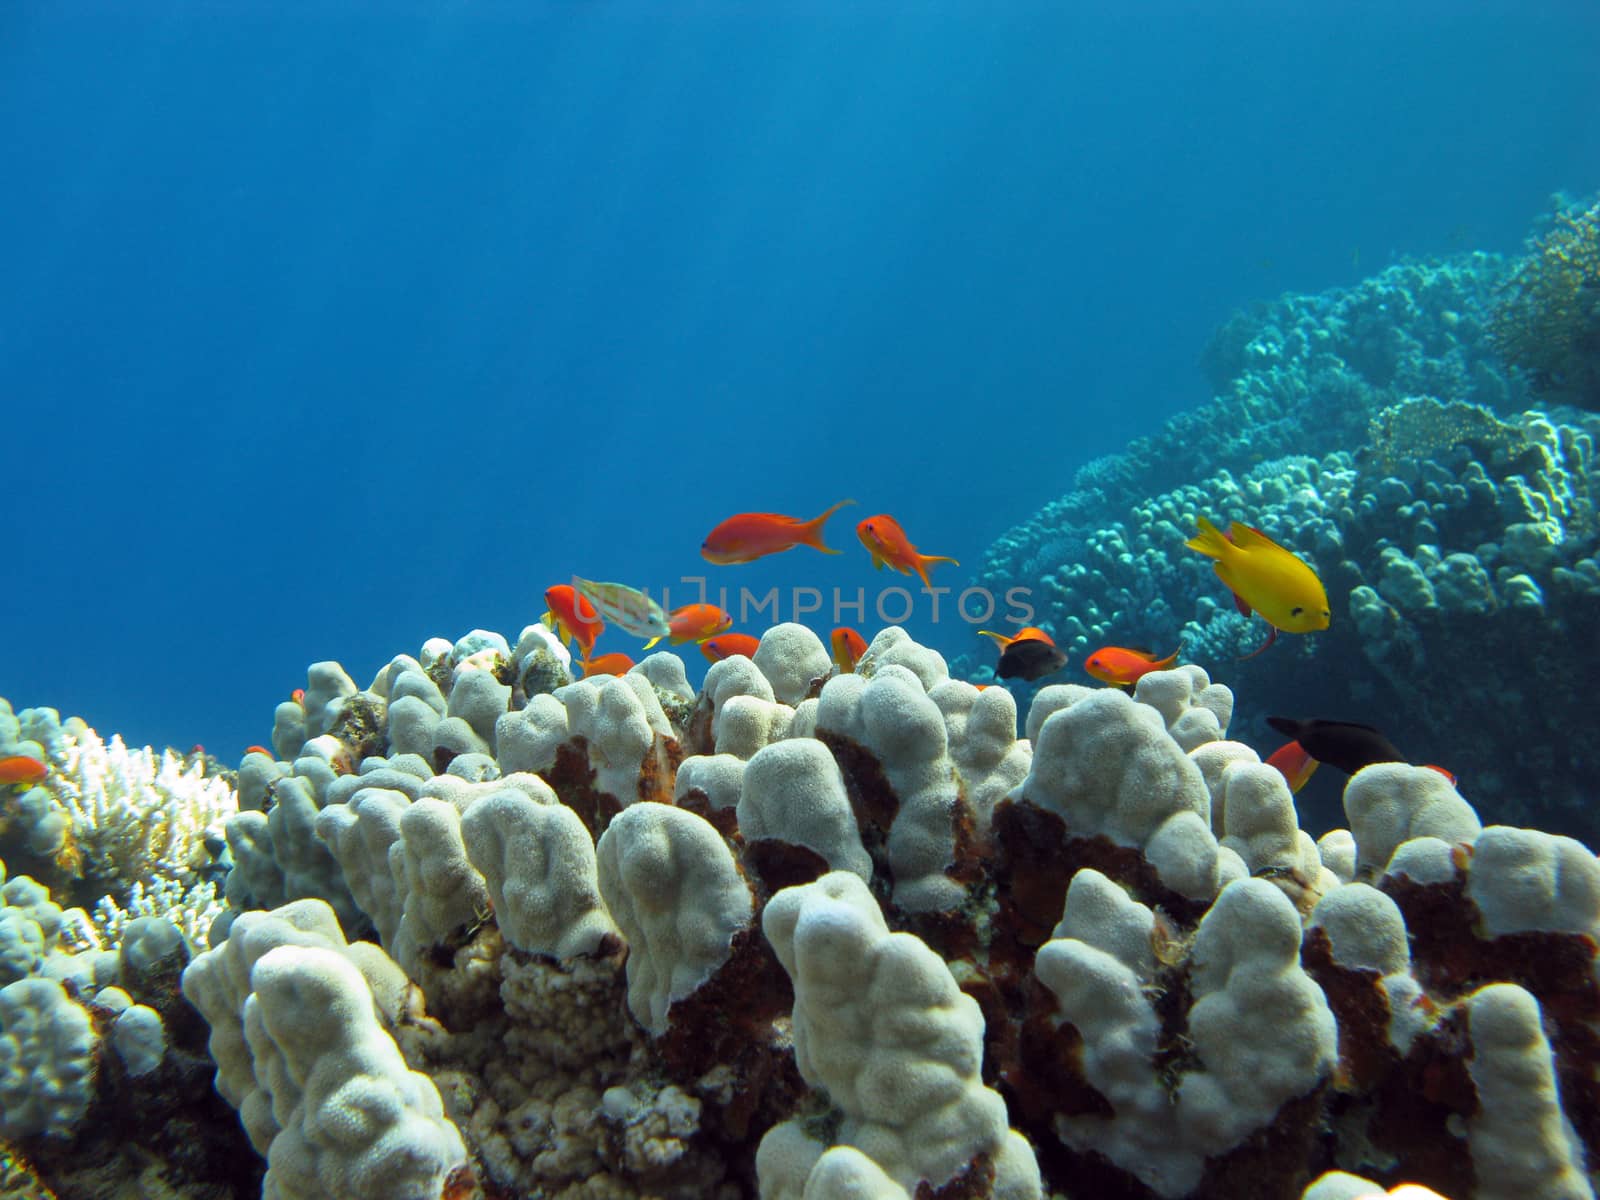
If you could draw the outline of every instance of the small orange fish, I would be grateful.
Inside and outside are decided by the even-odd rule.
[[[1177,661],[1177,652],[1159,661],[1152,652],[1143,649],[1108,646],[1095,651],[1085,662],[1084,669],[1090,675],[1105,682],[1120,686],[1131,686],[1146,673],[1170,669]]]
[[[580,664],[583,669],[583,679],[595,676],[618,676],[624,674],[635,665],[634,660],[625,653],[615,652],[602,655],[592,659],[585,659]]]
[[[918,552],[896,520],[886,514],[878,514],[860,521],[857,527],[858,537],[871,554],[874,567],[880,569],[886,565],[903,574],[918,574],[925,587],[931,587],[926,568],[931,563],[944,562],[959,566],[958,561],[947,556],[924,555]]]
[[[254,744],[246,747],[244,753],[248,755],[253,753],[265,755],[269,758],[273,758],[273,752],[269,749],[263,746]]]
[[[668,618],[670,644],[677,645],[692,641],[701,642],[729,629],[732,623],[732,616],[719,607],[708,603],[697,603],[674,609]],[[647,642],[644,648],[649,649],[662,639],[658,636]]]
[[[1265,760],[1267,765],[1274,767],[1283,775],[1292,793],[1299,793],[1319,764],[1297,740],[1291,740],[1276,750]]]
[[[719,523],[702,542],[701,553],[706,560],[721,565],[750,562],[767,555],[788,551],[798,545],[806,545],[828,554],[841,553],[823,544],[822,535],[825,522],[838,509],[856,502],[848,499],[839,502],[809,521],[774,513],[739,513]]]
[[[295,688],[290,694],[290,700],[294,703],[303,705],[306,693],[304,688]]]
[[[1435,772],[1445,777],[1453,787],[1457,785],[1457,778],[1454,773],[1443,767],[1435,764],[1420,764],[1423,769],[1427,769]]]
[[[11,755],[0,758],[0,786],[9,785],[31,785],[45,778],[48,772],[48,767],[38,760],[26,755]]]
[[[1037,627],[1023,627],[1012,635],[1008,635],[991,631],[978,631],[979,635],[994,639],[1002,651],[1015,642],[1029,640],[1040,641],[1051,646],[1055,646],[1053,640],[1047,632]]]
[[[760,639],[751,635],[738,633],[723,633],[700,643],[700,647],[705,657],[712,662],[718,662],[730,657],[741,656],[752,657],[759,645]]]
[[[581,658],[586,659],[592,655],[594,645],[605,626],[593,604],[568,583],[549,587],[544,593],[548,609],[540,620],[545,626],[557,632],[564,646],[575,640],[581,651]]]
[[[830,639],[833,660],[841,673],[853,673],[857,664],[867,648],[867,642],[859,632],[849,627],[837,627],[831,632]]]

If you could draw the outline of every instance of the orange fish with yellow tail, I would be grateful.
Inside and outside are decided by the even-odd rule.
[[[732,623],[732,616],[718,606],[707,603],[695,603],[675,609],[668,616],[670,644],[679,645],[689,642],[702,642],[711,637],[728,630]],[[646,643],[644,649],[648,650],[662,639],[658,636]]]
[[[30,786],[44,779],[48,773],[48,768],[45,763],[26,755],[9,755],[0,758],[0,786],[12,785]]]
[[[858,537],[871,554],[874,567],[878,569],[887,566],[903,574],[917,574],[925,587],[932,587],[926,570],[929,564],[941,562],[960,565],[953,557],[921,554],[911,542],[903,529],[894,518],[886,514],[878,514],[860,521],[857,526]]]
[[[719,565],[746,563],[769,555],[787,551],[799,545],[806,545],[827,554],[841,553],[823,543],[823,529],[826,522],[839,508],[856,502],[846,499],[833,505],[817,517],[807,520],[779,514],[751,512],[737,514],[719,523],[702,541],[701,554],[706,560]]]
[[[574,640],[579,646],[582,658],[587,659],[592,653],[595,642],[604,629],[604,622],[591,602],[569,584],[559,584],[546,589],[545,596],[548,608],[541,618],[543,624],[557,633],[564,646]]]
[[[1131,687],[1144,675],[1154,671],[1168,670],[1176,664],[1178,652],[1158,660],[1153,652],[1140,648],[1109,646],[1093,652],[1084,663],[1084,670],[1093,677],[1116,686]]]

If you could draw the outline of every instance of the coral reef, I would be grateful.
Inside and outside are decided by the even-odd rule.
[[[795,625],[777,627],[756,657],[719,662],[696,697],[661,656],[608,680],[563,683],[560,668],[526,669],[484,632],[396,659],[364,690],[333,663],[315,666],[301,714],[279,712],[275,744],[294,758],[251,763],[250,806],[228,819],[228,903],[197,957],[170,918],[126,919],[117,950],[65,944],[63,913],[40,883],[18,876],[0,889],[0,1076],[10,1137],[60,1196],[131,1194],[152,1164],[108,1148],[106,1126],[161,1119],[190,1136],[184,1173],[156,1142],[165,1195],[479,1198],[1096,1197],[1102,1200],[1391,1195],[1591,1197],[1600,1127],[1593,1077],[1600,1064],[1600,862],[1575,840],[1482,821],[1441,773],[1394,762],[1359,771],[1344,792],[1348,827],[1313,842],[1281,776],[1228,734],[1235,698],[1196,666],[1145,675],[1133,693],[1058,684],[1038,691],[1019,739],[1011,696],[951,679],[942,658],[894,628],[879,633],[854,675],[828,674],[821,642]]]
[[[1440,264],[1396,266],[1350,290],[1311,297],[1289,297],[1220,331],[1207,360],[1219,393],[1209,404],[1175,418],[1158,435],[1080,471],[1075,489],[993,544],[977,584],[995,594],[1027,588],[1037,623],[1078,663],[1102,644],[1175,646],[1243,698],[1234,727],[1264,741],[1266,712],[1373,720],[1409,755],[1448,766],[1479,805],[1499,819],[1597,839],[1593,782],[1600,767],[1587,726],[1587,680],[1600,672],[1600,463],[1594,450],[1600,419],[1588,412],[1523,409],[1529,395],[1500,371],[1488,330],[1506,270],[1485,255]],[[1328,589],[1334,621],[1325,633],[1282,639],[1268,654],[1245,660],[1267,631],[1239,614],[1203,559],[1182,547],[1201,516],[1256,525],[1311,563]],[[1324,830],[1338,821],[1335,785],[1315,778],[1305,797],[1310,825]],[[965,649],[952,666],[967,679],[992,679],[990,650]]]

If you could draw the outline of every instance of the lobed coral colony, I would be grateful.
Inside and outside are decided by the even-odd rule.
[[[47,710],[0,711],[0,749],[51,763],[6,839],[62,891],[61,826],[86,794],[98,796],[102,862],[136,863],[157,885],[113,885],[114,922],[63,907],[42,882],[18,873],[0,887],[0,1124],[21,1194],[432,1200],[472,1197],[968,1197],[1181,1198],[1428,1195],[1464,1200],[1591,1197],[1600,1139],[1599,861],[1573,839],[1482,822],[1443,773],[1396,762],[1360,769],[1343,792],[1347,826],[1312,840],[1282,774],[1228,734],[1234,696],[1195,665],[1145,673],[1131,692],[1058,683],[1036,693],[1019,737],[1014,697],[952,678],[942,657],[891,626],[844,675],[812,631],[790,623],[767,630],[754,656],[717,662],[696,694],[675,655],[657,652],[623,675],[563,683],[567,651],[540,625],[509,642],[483,630],[394,658],[365,689],[327,662],[276,712],[271,750],[247,753],[233,780],[175,767],[107,776],[90,731]],[[223,872],[222,908],[197,944],[196,889]]]

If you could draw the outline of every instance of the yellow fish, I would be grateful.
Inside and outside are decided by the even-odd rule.
[[[1327,595],[1317,575],[1305,562],[1255,528],[1234,521],[1225,535],[1202,516],[1197,522],[1200,533],[1184,545],[1215,560],[1214,572],[1233,593],[1242,611],[1256,610],[1274,629],[1292,633],[1310,633],[1328,628],[1331,619]]]
[[[666,637],[671,631],[668,618],[660,606],[642,591],[617,583],[591,581],[574,576],[571,583],[579,594],[589,601],[605,622],[636,636],[648,639]]]

